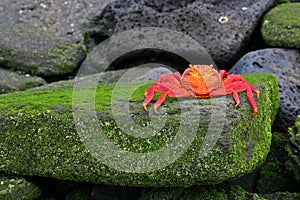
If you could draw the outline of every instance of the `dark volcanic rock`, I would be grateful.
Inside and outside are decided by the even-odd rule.
[[[273,130],[280,132],[285,132],[287,128],[293,125],[298,114],[300,107],[300,58],[298,50],[272,49],[264,49],[248,53],[239,60],[229,72],[232,73],[242,74],[257,73],[268,73],[272,74],[277,75],[279,83],[280,103],[279,111],[277,115],[276,119],[273,125]]]
[[[20,74],[17,72],[15,72],[0,68],[0,94],[3,93],[7,93],[12,91],[23,90],[29,88],[40,86],[46,84],[46,81],[41,78],[35,76],[31,76],[27,74]]]
[[[217,64],[228,65],[235,62],[242,54],[251,40],[251,36],[254,34],[261,17],[273,4],[274,0],[254,1],[250,0],[244,1],[238,1],[234,0],[228,1],[207,0],[203,1],[187,0],[178,2],[174,1],[161,2],[156,0],[146,1],[124,0],[120,0],[109,4],[98,17],[96,17],[90,27],[91,36],[96,42],[102,37],[139,27],[161,27],[183,32],[198,41],[201,46],[205,47],[211,55]]]
[[[33,75],[39,75],[45,77],[49,77],[65,75],[74,72],[78,65],[84,59],[83,44],[83,37],[85,30],[85,25],[95,14],[111,1],[106,0],[100,2],[96,0],[90,0],[86,1],[82,0],[68,1],[61,0],[47,1],[28,0],[24,1],[8,0],[2,0],[0,3],[0,62],[3,66],[20,70]]]
[[[1,64],[10,68],[34,75],[38,75],[44,77],[49,77],[57,75],[63,75],[72,73],[77,67],[79,63],[84,57],[83,51],[79,45],[72,44],[70,40],[60,37],[52,33],[52,34],[40,28],[37,28],[27,24],[21,23],[17,24],[13,24],[1,25],[0,33],[0,37],[5,39],[0,39],[0,62]]]
[[[0,25],[11,23],[17,23],[19,22],[41,28],[48,32],[54,33],[61,37],[67,38],[71,39],[74,43],[76,43],[82,40],[82,35],[84,31],[84,24],[88,22],[95,14],[97,12],[102,9],[110,2],[113,0],[75,0],[71,1],[59,0],[44,1],[36,0],[26,0],[22,1],[14,0],[1,0],[0,5]]]

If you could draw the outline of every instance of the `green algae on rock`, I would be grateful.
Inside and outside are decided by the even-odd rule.
[[[259,193],[265,194],[277,192],[292,191],[297,191],[299,187],[298,186],[300,179],[300,174],[299,167],[300,169],[299,152],[300,148],[299,145],[300,139],[299,132],[300,128],[299,124],[300,118],[299,115],[294,125],[288,129],[288,133],[273,132],[270,151],[267,157],[266,161],[259,171],[259,177],[257,181],[255,190]]]
[[[271,46],[282,47],[292,48],[299,49],[300,47],[300,3],[284,3],[286,4],[281,4],[272,9],[264,16],[261,31],[265,42]]]
[[[265,162],[259,171],[259,177],[256,182],[256,186],[255,189],[258,193],[262,194],[273,193],[277,191],[286,191],[292,188],[288,187],[293,183],[289,174],[286,173],[285,163],[287,158],[287,156],[284,148],[287,143],[287,139],[283,133],[272,132],[272,139],[271,144],[270,151]]]
[[[35,199],[39,197],[41,193],[40,189],[32,183],[27,181],[23,178],[15,177],[10,176],[0,175],[0,199],[24,199],[28,200]]]
[[[288,129],[289,137],[289,142],[286,146],[286,151],[287,149],[289,159],[288,160],[286,163],[288,169],[294,173],[295,179],[299,181],[300,183],[300,116],[299,114],[294,125]]]
[[[85,144],[88,133],[82,136],[78,133],[74,122],[81,123],[75,120],[72,110],[72,85],[62,87],[44,88],[9,94],[0,95],[0,171],[22,175],[35,175],[62,179],[111,185],[130,186],[185,187],[196,185],[216,184],[229,179],[239,177],[251,172],[261,164],[269,151],[271,139],[271,126],[278,109],[279,102],[277,78],[272,75],[262,74],[244,75],[247,80],[259,88],[261,92],[261,96],[257,101],[259,109],[257,116],[252,118],[252,111],[247,101],[244,93],[240,93],[241,103],[237,109],[231,96],[225,98],[202,99],[198,100],[188,98],[180,100],[168,99],[157,114],[150,117],[163,119],[165,123],[161,125],[151,124],[155,130],[148,138],[135,137],[144,134],[135,127],[148,127],[152,120],[142,107],[143,94],[149,83],[136,89],[129,100],[120,95],[115,102],[111,100],[116,84],[100,84],[95,94],[95,106],[97,119],[104,135],[124,152],[130,152],[138,154],[145,154],[149,152],[161,152],[158,157],[162,163],[173,161],[164,167],[155,170],[132,172],[120,169],[115,166],[123,154],[116,152],[113,157],[108,157],[111,163],[105,163]],[[216,125],[222,122],[223,128],[220,137],[213,148],[205,155],[199,155],[207,136],[211,124]],[[179,141],[172,154],[180,153],[183,144],[189,144],[178,158],[172,160],[166,152],[157,151],[166,147],[171,147],[170,142]],[[221,108],[224,103],[226,108],[226,118],[211,120],[211,110]],[[116,117],[123,117],[124,121],[132,119],[138,126],[128,123],[129,128],[125,131],[115,121]],[[111,108],[121,108],[125,102],[129,102],[130,115],[119,112],[112,113]],[[130,157],[122,165],[130,167],[138,162],[134,157]],[[125,88],[134,88],[137,83],[122,83]],[[188,123],[181,129],[183,116],[188,117]],[[188,115],[191,110],[199,110],[198,115]],[[88,115],[82,115],[83,119],[89,116],[89,110],[80,109]],[[197,127],[189,126],[193,122],[198,122]],[[176,141],[179,134],[185,136]],[[91,143],[95,150],[98,144]],[[191,131],[197,133],[191,138]],[[105,157],[105,152],[97,152]],[[81,96],[90,94],[86,91]],[[96,134],[95,141],[99,139]],[[157,164],[157,159],[152,161]],[[105,144],[99,148],[110,144]]]

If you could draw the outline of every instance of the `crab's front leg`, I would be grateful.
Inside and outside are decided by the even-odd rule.
[[[254,86],[249,83],[242,77],[238,75],[234,74],[226,74],[226,78],[223,83],[223,87],[220,88],[215,91],[213,91],[212,96],[219,96],[223,95],[232,94],[237,106],[240,104],[240,100],[237,92],[241,92],[246,91],[246,96],[249,103],[253,111],[253,116],[257,116],[256,115],[258,111],[258,107],[254,98],[253,92],[254,93],[258,96],[256,97],[259,98],[260,93],[258,89]]]
[[[184,88],[181,83],[181,77],[179,72],[176,72],[172,74],[166,74],[160,75],[153,85],[147,89],[145,93],[144,94],[145,98],[142,105],[147,112],[147,105],[152,101],[155,96],[156,92],[161,92],[160,96],[154,104],[154,110],[157,112],[158,107],[160,107],[167,97],[167,96],[172,97],[186,97],[191,95],[191,93]]]

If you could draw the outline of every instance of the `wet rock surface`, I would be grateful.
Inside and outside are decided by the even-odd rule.
[[[273,125],[273,130],[281,132],[285,132],[287,128],[293,125],[298,114],[300,107],[300,59],[299,50],[275,49],[265,49],[252,52],[248,53],[237,62],[229,72],[232,73],[242,74],[261,73],[267,73],[276,75],[278,78],[280,98],[280,104],[279,111],[277,115],[275,123]]]

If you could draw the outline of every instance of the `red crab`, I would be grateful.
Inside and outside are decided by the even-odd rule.
[[[142,105],[147,112],[147,105],[152,101],[154,97],[156,92],[161,92],[160,96],[154,104],[154,110],[157,111],[157,109],[165,100],[167,96],[180,98],[185,97],[205,98],[209,98],[215,96],[221,96],[229,94],[233,94],[232,95],[237,107],[240,103],[238,92],[246,91],[246,95],[249,103],[253,110],[253,116],[257,115],[258,109],[253,94],[254,93],[256,94],[258,99],[260,93],[258,89],[249,83],[242,77],[236,74],[229,74],[224,70],[216,71],[212,65],[189,65],[189,68],[185,70],[182,77],[178,71],[172,74],[164,74],[158,77],[158,78],[152,86],[148,88],[144,94],[146,98],[144,100]]]

